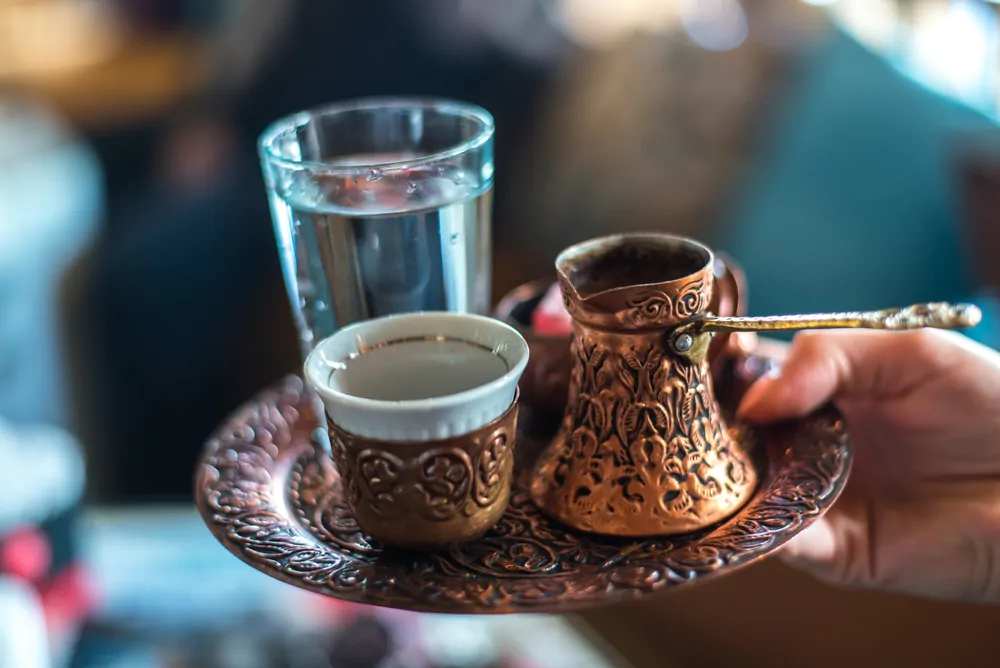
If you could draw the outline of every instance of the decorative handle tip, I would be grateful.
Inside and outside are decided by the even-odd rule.
[[[970,304],[952,305],[948,303],[935,303],[921,304],[899,309],[888,309],[871,313],[871,324],[862,325],[874,328],[881,328],[889,330],[909,330],[925,328],[948,329],[962,329],[974,327],[981,322],[982,312],[977,306]]]
[[[943,329],[966,329],[978,325],[982,319],[982,312],[977,306],[970,304],[950,304],[942,301],[874,311],[867,311],[758,317],[716,317],[709,314],[677,329],[692,335],[708,332],[759,332],[846,328],[900,331],[928,328]]]

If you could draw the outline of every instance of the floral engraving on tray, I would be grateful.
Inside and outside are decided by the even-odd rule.
[[[844,486],[851,459],[849,440],[842,420],[832,409],[784,429],[758,435],[767,448],[768,462],[761,487],[752,501],[725,523],[696,534],[665,539],[615,539],[577,533],[547,519],[533,504],[523,487],[516,488],[505,516],[483,538],[439,552],[411,554],[385,550],[360,531],[344,497],[345,487],[330,460],[308,439],[317,422],[311,398],[297,378],[289,378],[281,387],[265,392],[234,414],[207,444],[197,472],[196,498],[204,520],[215,536],[239,558],[267,574],[307,590],[354,602],[418,610],[459,613],[485,613],[531,611],[563,611],[610,602],[631,600],[665,588],[686,585],[756,560],[788,540],[829,506]]]

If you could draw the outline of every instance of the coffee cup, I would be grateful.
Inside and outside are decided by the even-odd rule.
[[[361,528],[374,539],[397,547],[424,548],[471,540],[483,534],[500,519],[509,501],[517,418],[517,383],[528,361],[528,344],[514,328],[491,318],[466,314],[430,312],[389,316],[349,326],[319,343],[305,361],[305,377],[325,406],[335,465],[343,481],[346,498]]]

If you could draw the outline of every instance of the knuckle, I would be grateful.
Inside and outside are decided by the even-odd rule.
[[[900,347],[905,347],[905,352],[917,359],[926,361],[933,360],[940,356],[944,342],[941,331],[929,329],[924,329],[907,333],[899,339]]]
[[[829,334],[825,332],[815,331],[803,331],[796,334],[793,340],[792,345],[793,356],[798,357],[811,357],[821,353],[826,350],[829,344],[828,340]]]

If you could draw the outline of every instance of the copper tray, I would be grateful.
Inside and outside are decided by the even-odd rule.
[[[244,562],[273,577],[306,590],[353,602],[428,612],[467,613],[560,612],[625,601],[715,578],[769,555],[824,513],[838,497],[848,477],[853,452],[843,421],[828,408],[806,420],[760,430],[744,430],[743,438],[754,438],[761,483],[751,502],[732,518],[708,530],[678,538],[612,539],[573,532],[547,519],[532,505],[521,474],[507,514],[485,538],[436,553],[408,553],[384,550],[364,537],[342,499],[339,479],[324,449],[311,438],[318,425],[312,396],[296,376],[264,392],[233,415],[207,444],[196,471],[196,501],[205,523],[220,542]],[[554,424],[523,415],[518,444],[518,468],[525,472],[554,430]],[[741,368],[759,371],[767,368],[766,359],[750,357]],[[724,409],[734,404],[723,395]]]

